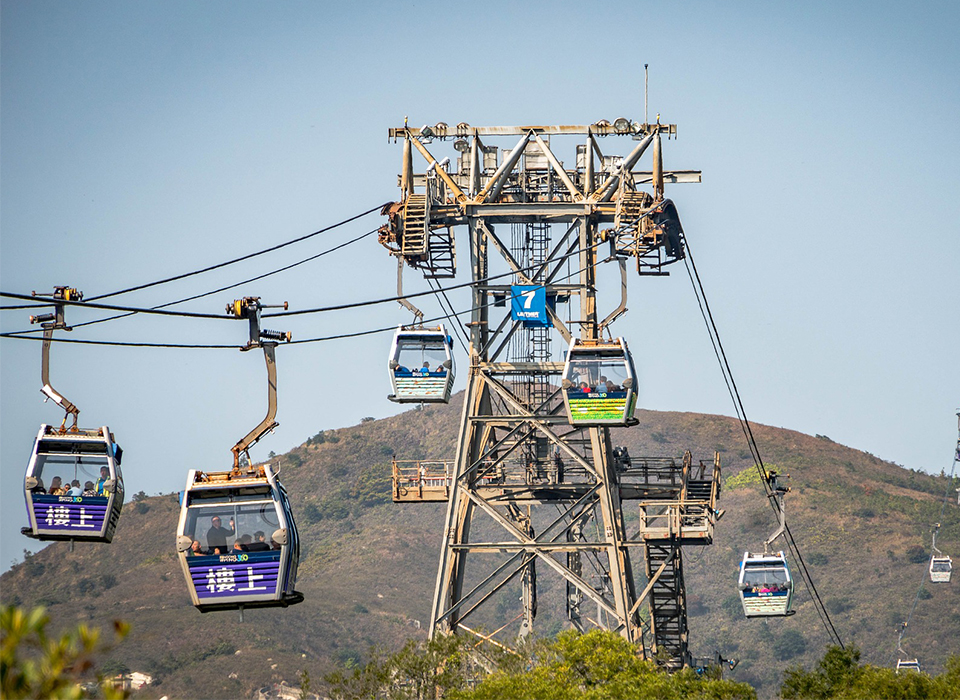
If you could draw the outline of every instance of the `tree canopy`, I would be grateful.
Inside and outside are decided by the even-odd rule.
[[[799,666],[786,670],[780,696],[787,700],[960,700],[960,656],[953,656],[947,661],[945,673],[935,677],[915,671],[898,672],[893,669],[860,664],[860,651],[855,645],[844,649],[837,646],[831,646],[820,661],[815,671],[807,671]]]
[[[46,628],[50,620],[42,606],[28,610],[15,606],[4,606],[0,612],[0,631],[2,638],[0,645],[0,696],[7,698],[61,698],[70,699],[87,697],[87,692],[80,684],[81,679],[94,673],[94,654],[107,650],[99,642],[101,630],[81,625],[61,636],[47,635]],[[106,698],[125,698],[126,692],[105,684],[100,690]],[[126,635],[129,626],[120,621],[113,623],[118,641]]]
[[[378,657],[362,667],[329,675],[325,678],[331,686],[331,696],[340,700],[359,698],[420,699],[442,697],[452,700],[575,700],[641,700],[646,698],[661,700],[755,700],[756,694],[750,685],[720,679],[688,669],[670,674],[650,662],[640,659],[634,646],[615,633],[597,630],[582,635],[568,630],[552,640],[543,640],[527,645],[517,655],[497,649],[480,649],[461,637],[441,637],[429,642],[410,642],[398,653],[388,657]]]

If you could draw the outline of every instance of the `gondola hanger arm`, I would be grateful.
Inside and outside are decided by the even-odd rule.
[[[404,265],[404,261],[402,257],[398,255],[397,288],[397,295],[400,304],[411,312],[414,316],[413,326],[422,327],[423,312],[403,296],[402,276]]]
[[[275,349],[279,342],[292,340],[291,332],[274,331],[260,328],[260,316],[262,308],[288,308],[288,303],[270,306],[261,304],[259,297],[246,297],[227,305],[227,312],[239,318],[246,318],[249,322],[250,338],[246,346],[242,347],[240,351],[245,351],[258,347],[263,349],[267,369],[268,389],[268,409],[265,418],[232,448],[234,457],[233,474],[240,474],[240,454],[246,454],[249,460],[248,449],[279,425],[275,420],[277,409],[277,379]]]
[[[770,491],[769,496],[771,499],[775,500],[779,526],[777,530],[764,542],[764,554],[767,554],[769,550],[769,545],[784,533],[786,528],[785,521],[785,516],[784,495],[791,490],[789,487],[780,485],[778,479],[781,478],[776,472],[771,471],[767,479]],[[784,477],[789,478],[789,475],[783,475]]]
[[[82,301],[83,293],[74,288],[63,286],[59,286],[54,289],[53,297],[54,301],[54,312],[30,317],[30,324],[39,323],[43,329],[42,358],[41,376],[42,382],[41,392],[49,399],[51,399],[66,412],[60,427],[61,433],[66,432],[66,421],[69,416],[73,415],[73,424],[69,430],[74,433],[78,431],[77,425],[79,408],[59,393],[51,385],[49,368],[50,348],[55,330],[72,330],[65,322],[65,304],[56,302]],[[33,292],[34,297],[38,294]]]

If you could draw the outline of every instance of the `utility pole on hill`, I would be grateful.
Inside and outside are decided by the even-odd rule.
[[[447,511],[431,615],[431,634],[465,632],[507,647],[534,632],[540,591],[563,597],[568,623],[582,632],[595,627],[614,630],[672,669],[689,663],[681,546],[711,544],[720,488],[719,455],[700,463],[690,457],[634,457],[612,443],[608,424],[635,425],[633,405],[617,408],[623,419],[590,424],[571,413],[573,403],[601,405],[604,387],[574,400],[569,363],[557,356],[574,344],[588,348],[622,347],[620,363],[632,363],[625,345],[611,335],[610,327],[627,309],[627,263],[643,276],[666,275],[666,266],[684,257],[682,230],[673,202],[662,197],[665,183],[700,182],[700,171],[668,171],[663,168],[662,139],[676,135],[676,126],[619,119],[578,126],[473,127],[467,124],[390,128],[388,137],[403,144],[400,201],[386,206],[380,241],[390,252],[432,281],[456,275],[456,228],[467,229],[472,308],[465,332],[469,341],[469,370],[455,458],[446,462],[394,462],[393,493],[396,502],[447,502]],[[605,261],[619,268],[619,302],[603,317],[598,310],[598,268]],[[627,156],[607,154],[601,147],[610,142],[631,146]],[[635,575],[632,558],[639,548],[643,551],[645,578]],[[576,146],[567,155],[572,168],[559,159],[555,142]],[[637,168],[641,157],[650,150],[653,160],[647,171]],[[414,173],[414,159],[425,164],[424,172]],[[492,145],[507,137],[508,149]],[[650,614],[640,616],[644,601]]]

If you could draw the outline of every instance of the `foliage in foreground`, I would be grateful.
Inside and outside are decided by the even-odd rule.
[[[374,658],[364,665],[334,672],[323,678],[330,687],[329,695],[337,700],[358,700],[379,699],[400,700],[445,697],[452,691],[466,687],[468,679],[475,673],[475,662],[472,657],[470,646],[461,636],[442,636],[428,642],[411,640],[397,653],[387,656],[374,651]]]
[[[635,647],[618,635],[611,632],[596,630],[583,635],[566,631],[534,652],[532,666],[518,671],[500,671],[487,676],[474,689],[451,695],[458,700],[490,700],[509,697],[518,700],[637,700],[646,698],[664,700],[732,700],[736,699],[753,700],[756,696],[754,689],[747,684],[700,676],[690,669],[668,674],[651,662],[640,660]]]
[[[948,660],[945,672],[935,677],[912,671],[897,673],[894,669],[860,665],[860,650],[854,646],[844,649],[833,645],[827,650],[816,671],[807,671],[800,667],[795,667],[786,671],[781,689],[781,697],[788,700],[960,700],[960,656],[953,656]]]
[[[427,642],[411,641],[396,655],[377,658],[359,669],[327,675],[331,696],[339,700],[366,698],[406,700],[442,697],[452,700],[489,700],[507,698],[514,700],[610,700],[629,699],[755,700],[756,693],[750,685],[700,676],[691,670],[669,674],[638,658],[635,647],[616,634],[597,630],[584,635],[566,631],[555,639],[531,644],[518,656],[499,651],[482,652],[462,637],[446,637]]]
[[[14,606],[3,606],[0,612],[0,695],[4,698],[53,698],[74,699],[87,697],[86,691],[80,685],[81,679],[94,671],[93,654],[107,650],[99,644],[100,630],[82,625],[60,637],[47,636],[46,627],[50,620],[42,606],[29,610]],[[108,700],[128,697],[124,691],[106,685],[99,689]],[[118,641],[126,635],[129,626],[119,621],[113,623]]]

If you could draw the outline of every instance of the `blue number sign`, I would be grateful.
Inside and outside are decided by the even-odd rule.
[[[521,321],[525,327],[551,327],[552,323],[547,311],[547,302],[545,286],[540,285],[512,285],[511,290],[511,319]]]

